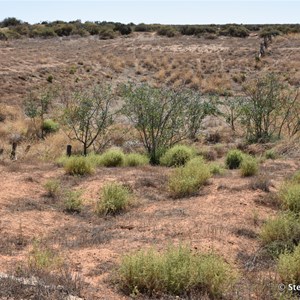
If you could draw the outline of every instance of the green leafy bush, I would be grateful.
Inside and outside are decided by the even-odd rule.
[[[263,226],[260,233],[260,238],[261,242],[267,249],[270,254],[275,257],[282,253],[286,250],[292,250],[296,244],[300,242],[300,223],[296,215],[290,213],[286,213],[278,216],[273,219],[269,219]]]
[[[68,158],[63,162],[64,164],[64,168],[66,172],[67,173],[71,175],[81,175],[92,174],[94,170],[92,165],[90,161],[89,161],[87,157],[79,156],[75,156]]]
[[[151,296],[164,293],[175,295],[186,295],[193,291],[203,294],[208,294],[213,298],[221,297],[224,292],[233,281],[235,276],[229,265],[220,257],[214,253],[206,254],[194,254],[187,246],[170,246],[167,250],[161,253],[153,249],[139,251],[131,254],[125,255],[122,259],[120,267],[118,271],[118,277],[121,289],[127,294],[141,293],[150,295]]]
[[[175,166],[181,166],[186,164],[189,160],[195,156],[195,150],[190,147],[183,145],[176,145],[174,146],[168,150],[166,152],[160,159],[160,164],[166,166],[170,167]]]
[[[71,212],[71,213],[75,212],[79,213],[81,211],[83,203],[83,201],[81,197],[82,196],[82,192],[80,191],[67,191],[65,195],[64,204],[64,210],[67,212]]]
[[[45,190],[46,189],[48,197],[55,198],[59,196],[61,189],[61,184],[59,180],[55,179],[49,179],[44,185]]]
[[[291,182],[287,182],[281,186],[279,193],[279,197],[282,202],[283,207],[284,209],[288,209],[296,213],[300,213],[300,184]]]
[[[230,169],[235,169],[239,168],[244,156],[244,153],[242,151],[238,150],[231,150],[227,153],[226,160],[226,166]]]
[[[124,165],[125,161],[125,154],[120,150],[116,149],[112,149],[107,151],[102,155],[101,156],[101,165],[105,166],[106,167],[119,167]]]
[[[128,208],[128,207],[132,202],[131,196],[132,197],[131,193],[128,188],[120,184],[116,183],[109,183],[105,184],[101,190],[100,198],[96,204],[96,212],[98,215],[105,214],[105,215],[110,214],[114,215],[119,213],[123,211]]]
[[[131,167],[141,166],[149,164],[149,159],[146,155],[142,155],[137,153],[131,153],[127,155],[126,156],[125,161],[125,165]]]
[[[299,284],[300,280],[300,245],[299,245],[295,248],[293,253],[286,253],[282,254],[279,256],[278,265],[278,272],[284,284]]]
[[[45,119],[42,125],[42,129],[44,132],[45,133],[53,133],[58,131],[59,129],[59,124],[56,122],[50,119],[47,119],[46,121]]]
[[[253,157],[249,155],[244,155],[244,156],[240,165],[240,167],[241,175],[244,177],[248,177],[257,174],[258,170],[258,164],[257,160]]]
[[[211,177],[211,173],[208,165],[206,165],[201,157],[196,157],[188,162],[185,166],[174,169],[169,178],[168,186],[170,193],[174,198],[178,198],[192,195],[196,194],[201,186],[204,185],[207,180]]]

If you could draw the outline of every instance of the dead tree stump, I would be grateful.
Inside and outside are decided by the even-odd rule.
[[[72,146],[71,145],[67,145],[66,152],[66,153],[69,158],[72,154]]]
[[[17,160],[16,152],[17,146],[18,145],[17,142],[12,142],[12,150],[10,155],[10,159],[13,160]]]

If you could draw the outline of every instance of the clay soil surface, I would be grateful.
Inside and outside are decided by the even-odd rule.
[[[59,250],[60,255],[67,261],[72,270],[80,273],[85,282],[89,284],[86,293],[87,299],[127,299],[111,283],[110,279],[119,262],[121,256],[132,251],[153,246],[163,249],[171,243],[187,243],[193,251],[203,251],[214,250],[227,261],[242,272],[246,270],[247,265],[256,254],[259,248],[257,234],[263,221],[275,214],[277,210],[266,203],[268,193],[251,189],[251,179],[242,179],[238,171],[227,171],[224,175],[215,177],[194,197],[175,200],[170,198],[165,187],[168,170],[161,167],[123,168],[100,168],[93,176],[78,178],[70,177],[60,168],[51,164],[29,164],[16,162],[11,164],[0,166],[1,178],[0,216],[1,220],[0,268],[2,272],[9,272],[17,262],[26,261],[34,239],[40,239]],[[121,215],[116,216],[99,217],[94,214],[94,205],[98,197],[99,190],[104,183],[113,181],[122,182],[133,189],[137,202],[136,206]],[[59,178],[65,187],[84,190],[85,207],[80,214],[68,214],[62,211],[57,203],[46,196],[43,184],[51,178]],[[276,189],[285,176],[294,172],[299,166],[292,161],[286,160],[278,160],[265,163],[261,170],[272,177],[272,189]],[[264,266],[255,266],[251,272],[260,272]],[[16,245],[21,234],[23,245]]]

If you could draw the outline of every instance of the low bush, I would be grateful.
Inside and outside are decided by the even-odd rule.
[[[189,160],[195,156],[195,150],[190,147],[183,145],[176,145],[174,146],[168,150],[166,152],[160,159],[160,164],[166,166],[170,167],[175,166],[181,166],[186,164]]]
[[[173,37],[178,34],[177,30],[174,28],[170,26],[162,26],[157,30],[157,34],[162,36]]]
[[[295,173],[292,177],[291,181],[297,183],[299,183],[300,185],[300,171],[299,171],[295,172]]]
[[[279,257],[277,270],[284,284],[299,284],[300,280],[300,245],[299,245],[295,248],[293,253],[287,253],[281,254]]]
[[[239,168],[244,156],[244,154],[242,151],[238,150],[231,150],[227,153],[226,158],[226,166],[230,169],[235,169]]]
[[[234,280],[234,273],[228,264],[220,257],[214,253],[206,254],[194,254],[188,247],[182,246],[170,246],[167,250],[161,253],[153,249],[139,251],[131,254],[125,255],[122,259],[118,274],[120,288],[127,294],[142,293],[151,296],[158,294],[185,295],[194,292],[201,294],[208,294],[213,298],[221,297],[228,287]]]
[[[116,34],[112,27],[108,27],[102,26],[104,27],[100,27],[99,32],[99,38],[105,40],[110,39],[114,39],[116,36]]]
[[[279,197],[282,202],[283,209],[287,209],[296,213],[300,213],[300,184],[291,182],[287,182],[282,185],[282,186],[279,191]]]
[[[43,271],[56,269],[56,268],[60,266],[62,262],[61,258],[56,254],[54,250],[43,244],[39,241],[35,240],[33,244],[33,248],[30,252],[29,254],[28,261],[29,268],[37,271],[38,270],[43,270]]]
[[[178,198],[193,195],[197,193],[200,187],[204,185],[211,176],[211,173],[208,165],[206,165],[201,157],[196,157],[188,162],[185,166],[176,168],[170,175],[168,185],[170,193],[174,198]]]
[[[64,200],[64,210],[67,212],[73,213],[74,212],[80,213],[81,209],[82,211],[83,201],[81,197],[82,195],[82,191],[68,191],[65,193]]]
[[[257,160],[253,157],[249,155],[244,155],[244,156],[240,165],[240,167],[241,175],[244,177],[248,177],[257,174],[258,170],[258,164]]]
[[[59,129],[59,124],[56,122],[50,119],[46,119],[46,121],[45,119],[42,125],[42,130],[46,133],[54,133],[58,131]]]
[[[45,190],[46,188],[47,194],[48,196],[52,198],[57,198],[59,196],[61,189],[61,185],[59,180],[55,179],[49,179],[44,185]]]
[[[114,215],[119,213],[127,209],[130,204],[132,204],[132,197],[131,193],[128,188],[120,184],[116,183],[109,183],[105,185],[101,188],[100,198],[96,204],[96,212],[99,216],[103,214],[106,215],[110,214]]]
[[[256,190],[261,190],[265,192],[270,192],[270,188],[271,184],[270,178],[265,175],[260,175],[258,176],[253,178],[250,184],[251,189]]]
[[[276,257],[280,254],[287,250],[290,251],[300,242],[300,224],[299,220],[296,215],[290,213],[286,213],[278,216],[273,219],[269,219],[263,226],[260,233],[260,238],[262,245],[266,247],[267,250],[271,255]]]
[[[131,167],[141,166],[149,164],[149,159],[146,155],[142,155],[137,153],[131,153],[127,155],[126,154],[125,161],[125,165]]]
[[[220,175],[224,174],[225,170],[223,166],[221,164],[215,163],[211,163],[210,162],[209,167],[211,174],[216,175]]]
[[[116,149],[112,149],[107,151],[102,155],[101,154],[100,163],[101,165],[107,167],[119,167],[124,165],[125,161],[125,154],[120,150]]]
[[[85,175],[92,174],[94,170],[94,169],[91,163],[87,157],[79,156],[74,156],[63,160],[64,168],[67,174],[74,175]]]
[[[272,149],[268,150],[265,152],[265,157],[266,159],[270,159],[274,160],[278,157],[277,156],[276,152]]]

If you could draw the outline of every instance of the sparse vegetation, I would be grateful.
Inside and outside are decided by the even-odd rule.
[[[156,294],[165,293],[173,295],[183,295],[196,290],[200,295],[208,294],[214,298],[220,298],[234,278],[234,271],[217,255],[213,253],[203,254],[193,253],[187,246],[170,246],[167,250],[161,253],[154,249],[144,250],[127,255],[123,257],[118,273],[119,284],[121,289],[127,294],[141,293],[153,296]]]
[[[45,190],[46,188],[47,194],[48,196],[52,198],[56,198],[60,195],[61,189],[61,184],[59,180],[55,179],[49,179],[44,185]]]
[[[100,194],[100,197],[96,204],[96,213],[99,215],[103,214],[106,215],[110,214],[113,215],[117,214],[127,209],[131,205],[133,200],[133,196],[127,187],[117,183],[109,183],[102,187]]]
[[[64,210],[67,212],[72,213],[77,212],[75,213],[80,213],[81,210],[83,205],[82,195],[82,191],[67,191],[64,196]]]

